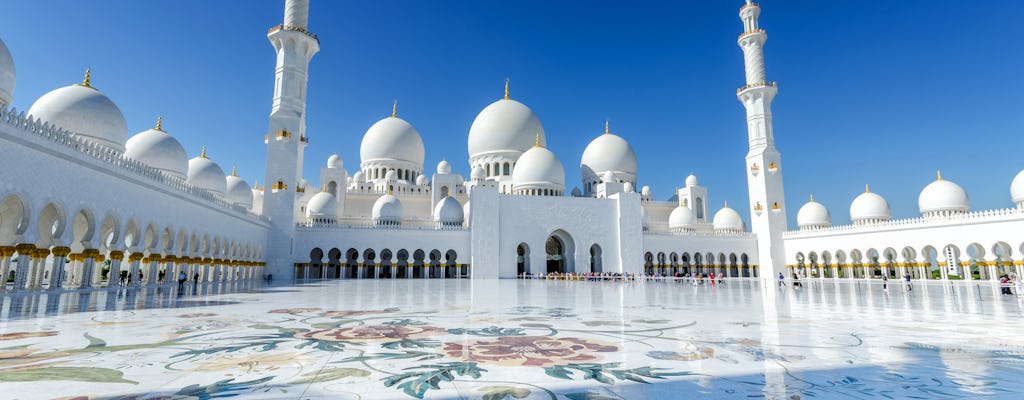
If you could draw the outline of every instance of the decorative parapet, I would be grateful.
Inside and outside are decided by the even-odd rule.
[[[168,187],[175,190],[235,212],[242,213],[251,218],[266,222],[265,217],[240,209],[208,192],[187,183],[185,179],[171,175],[136,160],[125,158],[122,152],[116,149],[80,138],[73,133],[27,115],[24,111],[19,112],[13,108],[0,108],[0,122],[42,139],[56,144],[71,152],[74,156],[99,162],[111,169],[139,177],[145,178],[151,182]]]
[[[1024,210],[1012,208],[973,211],[967,213],[950,215],[942,217],[921,217],[880,221],[869,223],[842,225],[818,228],[809,228],[798,231],[790,231],[782,233],[784,238],[796,238],[809,237],[839,233],[866,233],[913,228],[931,228],[969,223],[990,222],[995,222],[1024,219]]]
[[[738,89],[737,90],[737,94],[749,89],[763,87],[768,87],[777,88],[777,82],[764,81],[762,82],[752,83],[744,86]]]
[[[307,218],[300,221],[295,225],[300,229],[361,229],[384,230],[450,231],[464,231],[469,229],[461,225],[455,225],[439,223],[430,219],[403,219],[400,224],[379,224],[375,221],[369,218]]]
[[[298,32],[306,35],[314,39],[319,43],[318,36],[306,29],[299,26],[286,25],[282,24],[268,29],[268,35],[282,30]]]
[[[646,236],[666,236],[683,237],[706,238],[737,239],[755,239],[756,235],[749,232],[682,232],[660,231],[653,231],[647,230],[642,233]]]
[[[742,33],[738,36],[738,40],[742,40],[745,37],[756,34],[763,34],[767,32],[763,29],[756,29],[751,31]]]

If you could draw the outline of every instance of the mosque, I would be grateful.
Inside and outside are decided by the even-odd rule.
[[[692,174],[670,200],[655,200],[638,175],[638,157],[626,139],[607,128],[588,144],[579,162],[583,182],[566,184],[564,162],[546,146],[545,128],[531,109],[508,92],[478,113],[467,135],[469,179],[457,174],[447,160],[428,171],[423,164],[425,148],[418,130],[395,111],[366,129],[360,148],[360,159],[350,176],[340,156],[331,156],[320,170],[317,184],[308,181],[302,167],[309,136],[305,126],[306,91],[310,60],[320,49],[319,39],[308,27],[309,0],[286,0],[284,21],[267,32],[278,62],[266,142],[266,186],[252,186],[214,160],[216,149],[203,149],[193,158],[156,117],[154,128],[129,136],[125,117],[114,101],[103,94],[87,72],[82,83],[58,88],[38,98],[25,112],[14,107],[15,62],[6,46],[0,41],[0,145],[5,150],[0,165],[0,274],[12,282],[4,290],[41,290],[114,286],[124,270],[133,284],[162,285],[182,271],[205,281],[252,279],[271,274],[277,279],[364,279],[501,278],[557,272],[603,272],[641,274],[713,273],[731,277],[773,277],[781,273],[832,279],[868,279],[909,274],[918,279],[994,279],[1005,272],[1024,276],[1024,170],[1010,184],[1012,208],[972,211],[965,190],[940,176],[919,193],[920,218],[893,220],[886,199],[868,188],[850,203],[851,225],[833,226],[829,209],[812,198],[797,211],[797,230],[788,229],[783,184],[784,164],[774,142],[771,106],[779,87],[766,77],[763,50],[768,34],[758,26],[761,6],[749,1],[738,11],[744,28],[737,40],[745,59],[746,81],[735,93],[746,111],[749,148],[744,159],[749,198],[750,224],[729,204],[713,211],[708,191]]]

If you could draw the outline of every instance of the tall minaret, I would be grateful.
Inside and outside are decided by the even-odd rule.
[[[309,61],[319,50],[319,42],[316,36],[308,30],[309,0],[285,0],[284,23],[270,29],[267,36],[276,51],[277,59],[275,71],[274,94],[268,130],[265,140],[267,145],[266,188],[264,195],[263,215],[270,218],[271,226],[264,255],[268,272],[286,279],[291,279],[294,247],[296,194],[300,187],[304,149],[308,142],[305,130],[306,93]]]
[[[781,156],[774,144],[771,104],[777,92],[777,84],[766,79],[763,47],[767,39],[767,33],[758,27],[758,20],[761,10],[759,4],[747,0],[747,4],[741,8],[739,14],[744,26],[744,32],[738,37],[738,43],[744,54],[746,77],[746,85],[737,90],[737,97],[746,109],[749,147],[746,159],[746,168],[753,233],[757,234],[760,277],[775,277],[781,272],[786,272],[784,246],[781,234],[787,230],[787,224],[781,165]]]

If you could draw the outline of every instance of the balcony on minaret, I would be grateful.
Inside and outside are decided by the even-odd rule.
[[[281,24],[268,29],[268,36],[279,31],[291,31],[301,33],[306,35],[313,39],[319,44],[319,40],[317,35],[304,28],[297,26],[287,25]]]
[[[761,81],[763,82],[758,82],[746,85],[738,89],[737,90],[737,94],[749,89],[765,87],[777,88],[777,83],[769,81]]]

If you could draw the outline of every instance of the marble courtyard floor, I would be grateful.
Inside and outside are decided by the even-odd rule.
[[[733,280],[724,286],[696,286],[674,283],[632,283],[543,281],[399,280],[324,281],[288,286],[201,286],[198,293],[161,289],[98,290],[55,294],[4,294],[0,320],[0,397],[11,399],[212,399],[216,398],[353,399],[567,399],[571,400],[729,398],[807,399],[889,399],[1020,398],[1024,388],[1024,297],[1002,296],[989,284],[918,285],[909,294],[893,284],[887,293],[868,283],[805,282],[804,289],[761,287],[757,281]]]

